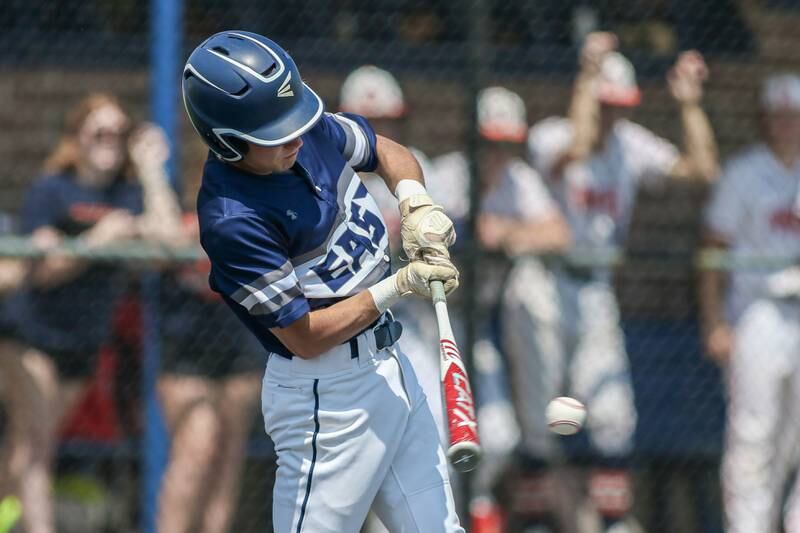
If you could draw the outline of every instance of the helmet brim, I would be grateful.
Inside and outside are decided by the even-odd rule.
[[[277,121],[260,127],[248,132],[222,129],[215,129],[214,132],[221,137],[230,135],[261,146],[277,146],[288,143],[310,130],[320,119],[324,110],[324,106],[320,97],[309,87],[303,82],[302,92],[298,97],[301,101],[293,106],[292,110]]]

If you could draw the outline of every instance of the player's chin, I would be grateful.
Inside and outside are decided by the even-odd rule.
[[[295,163],[297,159],[298,153],[299,152],[296,152],[282,159],[283,170],[287,170],[291,168]]]

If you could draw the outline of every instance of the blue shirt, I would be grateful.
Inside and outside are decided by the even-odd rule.
[[[58,286],[43,289],[28,287],[11,297],[9,306],[13,311],[9,318],[17,335],[30,344],[46,352],[68,351],[84,353],[92,357],[99,346],[109,338],[113,307],[127,287],[128,278],[126,272],[118,265],[94,263],[76,277]],[[52,227],[69,237],[73,237],[92,227],[99,219],[113,209],[124,209],[138,215],[143,209],[142,191],[139,185],[121,178],[104,187],[97,187],[81,184],[71,174],[44,176],[32,184],[26,196],[21,214],[22,231],[27,234],[46,226]]]
[[[356,173],[374,171],[377,165],[375,132],[364,118],[356,115],[326,113],[314,127],[302,136],[303,144],[291,172],[261,176],[248,173],[212,157],[206,163],[198,203],[201,243],[211,261],[210,287],[217,291],[268,351],[291,357],[291,353],[268,329],[276,327],[286,327],[310,311],[360,292],[389,275],[388,234],[377,205]]]

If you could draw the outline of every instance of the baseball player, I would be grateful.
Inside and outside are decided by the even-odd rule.
[[[728,277],[719,271],[705,271],[701,277],[701,305],[706,354],[727,369],[729,397],[726,445],[722,469],[725,514],[728,532],[768,533],[778,530],[783,492],[789,473],[796,467],[798,406],[800,402],[800,310],[798,272],[794,269],[735,270]],[[797,202],[800,183],[800,77],[796,75],[777,75],[766,79],[761,96],[763,141],[729,160],[707,208],[707,245],[731,251],[734,257],[773,256],[792,258],[800,255],[800,209]],[[787,532],[800,531],[800,501],[795,480],[794,495],[790,498],[784,525]]]
[[[479,93],[477,101],[478,129],[483,146],[478,183],[480,200],[477,237],[484,250],[504,253],[512,257],[524,254],[565,249],[569,242],[568,227],[540,176],[525,160],[525,143],[528,132],[527,112],[521,96],[503,87],[489,87]],[[475,531],[494,531],[502,521],[502,513],[495,499],[493,490],[506,470],[508,459],[520,436],[509,394],[504,362],[495,342],[492,328],[486,322],[474,348],[479,421],[484,457],[474,477],[473,498],[471,504],[472,524]],[[434,159],[437,176],[446,176],[459,186],[450,189],[452,205],[468,202],[469,167],[464,152],[454,152]],[[507,259],[496,256],[492,260],[486,259],[481,264],[484,290],[478,296],[481,306],[490,310],[496,308],[509,265]]]
[[[619,313],[608,268],[579,268],[560,260],[548,270],[528,268],[512,273],[505,295],[503,319],[505,347],[512,366],[513,385],[522,430],[523,448],[533,468],[542,468],[540,482],[530,482],[531,500],[546,500],[546,462],[553,457],[554,445],[543,414],[549,400],[565,392],[587,404],[591,442],[601,459],[588,476],[589,496],[609,531],[624,531],[624,519],[630,508],[632,494],[624,460],[630,450],[636,419],[624,340],[619,325]],[[686,153],[682,155],[672,144],[625,118],[642,99],[631,63],[616,51],[616,37],[607,33],[589,34],[581,52],[581,68],[576,79],[568,119],[549,118],[531,128],[528,144],[533,164],[545,178],[569,225],[575,248],[587,250],[617,247],[623,244],[638,186],[655,184],[669,176],[714,179],[717,173],[715,141],[709,124],[700,106],[706,66],[697,52],[682,53],[668,75],[669,90],[678,104],[684,132]]]
[[[429,282],[440,279],[449,294],[458,286],[458,272],[449,260],[448,246],[456,240],[451,222],[427,195],[418,163],[406,148],[374,133],[366,119],[354,114],[325,114],[321,100],[302,80],[294,61],[280,46],[261,35],[232,30],[213,35],[194,50],[186,64],[183,79],[184,103],[192,123],[211,150],[197,202],[202,244],[212,263],[210,283],[270,354],[261,392],[265,429],[274,442],[278,459],[273,508],[275,531],[357,532],[371,506],[390,531],[460,532],[443,453],[431,413],[415,373],[397,344],[402,329],[387,310],[405,295],[430,296]],[[391,275],[386,229],[377,206],[357,175],[357,171],[376,171],[399,198],[402,216],[401,233],[409,263]]]

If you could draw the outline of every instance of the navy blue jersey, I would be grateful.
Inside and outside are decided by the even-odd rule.
[[[45,351],[65,351],[86,353],[89,357],[109,336],[112,309],[126,286],[127,277],[119,265],[93,264],[75,278],[63,284],[45,289],[27,288],[12,297],[14,329],[23,340]],[[22,231],[27,234],[46,226],[53,227],[68,236],[75,236],[88,229],[112,209],[125,209],[136,215],[143,211],[142,191],[140,185],[120,179],[105,187],[99,188],[81,184],[70,175],[44,176],[35,182],[27,193],[21,215]]]
[[[270,333],[269,328],[288,326],[311,310],[358,293],[384,278],[390,273],[387,232],[378,207],[355,171],[374,171],[377,165],[375,134],[366,120],[358,115],[326,113],[314,127],[302,136],[303,143],[292,171],[262,176],[251,174],[211,157],[207,161],[198,200],[201,242],[211,261],[210,287],[220,294],[268,351],[287,356],[292,354]]]

